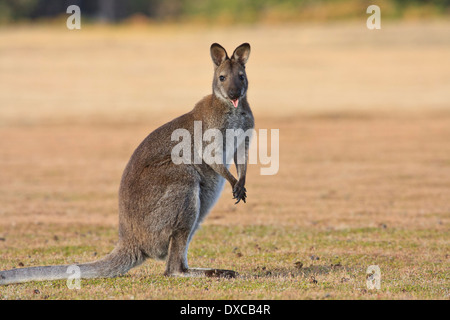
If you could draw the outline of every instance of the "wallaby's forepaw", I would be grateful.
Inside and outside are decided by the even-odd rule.
[[[241,181],[238,181],[235,185],[233,189],[233,199],[234,199],[238,200],[234,203],[236,204],[243,200],[244,203],[246,203],[246,188],[244,187],[244,183],[241,183]]]

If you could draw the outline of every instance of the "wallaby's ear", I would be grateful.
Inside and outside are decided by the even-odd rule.
[[[211,57],[215,65],[218,66],[227,59],[228,59],[228,56],[226,51],[222,46],[217,43],[213,43],[211,46],[210,51],[211,53]]]
[[[245,66],[245,64],[246,64],[250,54],[250,46],[248,43],[244,43],[237,47],[233,53],[232,58],[233,59],[238,62],[242,65]]]

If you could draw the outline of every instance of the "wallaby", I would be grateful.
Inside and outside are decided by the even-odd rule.
[[[132,155],[123,173],[119,190],[119,240],[113,251],[102,259],[90,263],[78,264],[81,278],[104,278],[122,275],[143,262],[146,258],[167,259],[165,272],[166,276],[188,276],[235,277],[238,273],[230,270],[194,268],[189,268],[187,260],[188,246],[194,234],[221,194],[226,179],[231,185],[234,200],[246,202],[246,191],[245,187],[249,139],[244,139],[245,149],[245,161],[236,161],[237,146],[233,146],[232,153],[236,164],[237,180],[228,169],[228,162],[207,164],[204,160],[200,163],[176,164],[171,160],[171,153],[176,142],[172,140],[171,136],[175,129],[187,129],[193,137],[194,131],[194,122],[201,121],[203,131],[210,129],[217,129],[225,135],[226,129],[241,129],[245,131],[254,128],[254,118],[246,98],[248,83],[245,68],[250,52],[250,45],[245,43],[237,47],[230,58],[224,48],[215,42],[209,50],[214,64],[213,93],[205,97],[195,105],[193,110],[169,122],[150,133],[137,148]],[[0,271],[0,285],[32,281],[68,279],[68,265],[32,267]],[[230,147],[222,153],[230,154]],[[223,144],[225,150],[227,145]]]

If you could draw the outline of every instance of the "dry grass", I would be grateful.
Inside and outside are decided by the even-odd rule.
[[[150,131],[175,116],[190,109],[199,98],[209,93],[212,66],[209,60],[208,46],[215,41],[230,49],[245,41],[252,43],[253,51],[247,70],[251,81],[249,96],[259,128],[280,129],[280,170],[276,176],[261,176],[257,165],[249,167],[247,204],[233,205],[229,186],[191,245],[189,256],[191,266],[233,268],[242,275],[233,280],[163,278],[164,263],[151,261],[118,279],[82,281],[82,290],[68,290],[64,281],[15,285],[0,288],[0,297],[7,299],[130,299],[240,298],[251,299],[449,299],[450,133],[450,66],[448,59],[450,48],[449,25],[444,23],[429,24],[383,25],[381,32],[370,32],[364,25],[288,26],[218,29],[204,30],[198,27],[132,28],[87,27],[78,32],[41,27],[0,30],[0,269],[24,266],[90,261],[109,252],[117,239],[117,191],[122,170],[133,150]],[[379,264],[382,274],[381,290],[366,289],[366,267]]]

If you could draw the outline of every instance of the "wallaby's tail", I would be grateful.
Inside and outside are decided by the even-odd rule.
[[[125,274],[132,268],[142,263],[145,259],[140,252],[137,254],[128,249],[118,246],[108,255],[102,259],[90,263],[80,264],[76,264],[80,269],[80,278],[109,278]],[[34,267],[14,269],[4,271],[0,271],[0,285],[33,281],[53,280],[66,279],[73,274],[73,270],[69,269],[70,265],[61,265],[57,266],[50,266]]]

